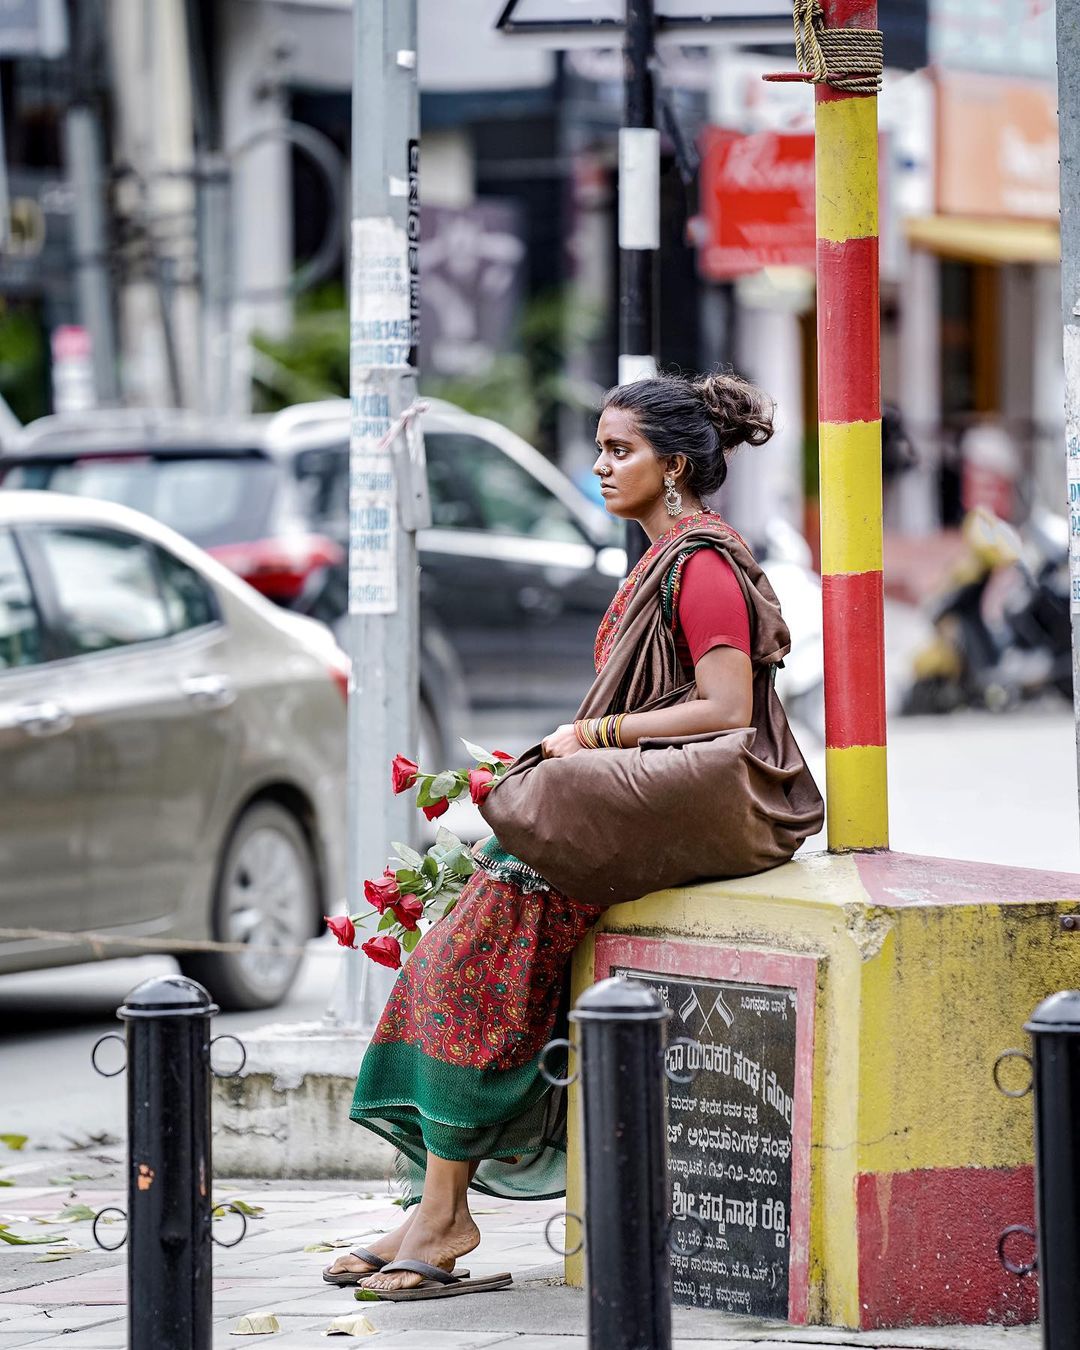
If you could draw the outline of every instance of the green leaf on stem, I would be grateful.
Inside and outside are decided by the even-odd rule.
[[[444,827],[438,827],[435,840],[435,848],[448,851],[461,847],[461,840],[450,830]]]
[[[459,898],[458,894],[453,894],[445,905],[442,912],[442,918],[447,917],[455,907]]]
[[[391,927],[396,921],[392,912],[388,909],[381,917],[377,928],[377,932],[383,932]]]
[[[435,777],[430,789],[433,800],[437,800],[450,795],[459,784],[458,775],[452,771],[447,770],[442,772]]]
[[[409,893],[422,884],[422,873],[410,868],[404,868],[395,872],[399,888],[402,893]]]
[[[467,751],[473,759],[482,764],[493,765],[495,762],[491,752],[463,738],[462,743]]]
[[[439,861],[429,853],[424,859],[422,867],[422,875],[429,881],[433,883],[437,882],[439,873]]]
[[[392,842],[391,846],[396,857],[408,867],[414,869],[417,873],[422,868],[423,858],[418,852],[407,845],[399,842]]]
[[[400,939],[403,949],[408,952],[413,951],[418,944],[422,935],[418,929],[415,930],[405,931]]]

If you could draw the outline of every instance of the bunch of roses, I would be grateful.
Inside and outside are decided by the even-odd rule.
[[[479,806],[489,793],[495,781],[505,773],[514,760],[513,756],[503,751],[488,751],[463,739],[466,749],[478,763],[472,770],[448,770],[437,774],[423,773],[417,764],[400,754],[396,756],[392,764],[392,790],[397,795],[412,788],[417,787],[416,803],[428,820],[435,820],[448,809],[450,802],[460,797],[467,790],[473,803]]]
[[[365,899],[380,916],[376,935],[363,943],[360,950],[376,963],[398,970],[402,963],[402,951],[411,952],[420,940],[420,919],[439,919],[450,913],[475,866],[469,849],[451,832],[440,826],[434,844],[422,855],[405,844],[393,843],[394,854],[380,879],[364,881]],[[451,802],[468,790],[473,803],[480,804],[514,759],[502,751],[489,752],[464,741],[465,746],[478,762],[476,769],[427,774],[401,754],[392,763],[392,789],[397,794],[417,786],[417,804],[430,821],[443,813]],[[356,924],[366,917],[358,914],[325,918],[328,928],[343,947],[356,949]]]

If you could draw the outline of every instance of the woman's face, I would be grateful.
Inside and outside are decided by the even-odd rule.
[[[664,490],[665,462],[658,457],[650,443],[643,438],[637,430],[633,414],[623,409],[609,407],[601,414],[596,437],[599,453],[592,472],[599,476],[606,509],[612,515],[626,519],[639,519],[654,509]]]

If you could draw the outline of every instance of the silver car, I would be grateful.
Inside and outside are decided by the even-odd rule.
[[[121,506],[48,492],[0,491],[0,929],[0,974],[87,960],[96,955],[131,956],[138,946],[86,943],[72,935],[90,932],[111,938],[212,939],[235,945],[234,951],[175,950],[183,970],[204,983],[223,1007],[260,1008],[280,1002],[296,975],[303,943],[322,929],[322,915],[341,908],[343,855],[347,662],[325,626],[278,608],[193,544],[161,524]]]

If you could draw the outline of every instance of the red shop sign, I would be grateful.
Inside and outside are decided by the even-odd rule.
[[[710,127],[704,132],[701,176],[702,208],[706,229],[699,262],[703,276],[722,281],[772,265],[815,266],[814,134],[810,133],[742,133]]]

